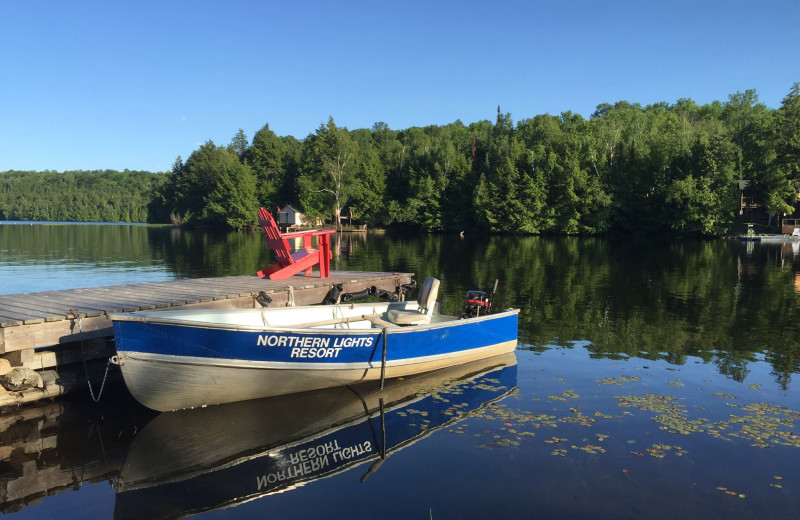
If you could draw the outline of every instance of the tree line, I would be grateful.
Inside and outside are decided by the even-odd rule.
[[[241,129],[225,147],[208,140],[184,160],[178,157],[169,173],[148,175],[141,172],[70,172],[67,190],[77,204],[90,208],[72,210],[93,219],[141,220],[236,228],[253,225],[257,206],[295,205],[310,217],[340,223],[344,217],[375,227],[400,227],[431,232],[474,232],[538,234],[593,234],[610,232],[722,234],[739,214],[740,180],[748,180],[747,195],[761,204],[769,215],[793,214],[800,189],[800,83],[796,83],[776,110],[761,104],[754,89],[730,95],[727,101],[699,105],[690,99],[644,106],[623,101],[599,105],[590,118],[569,112],[539,115],[515,122],[498,107],[496,120],[392,130],[380,121],[368,129],[347,130],[331,118],[303,140],[275,134],[266,123],[250,141]],[[1,174],[0,217],[37,219],[66,214],[47,189],[56,173],[8,172]],[[44,177],[35,190],[12,179]],[[124,191],[127,208],[106,189],[113,185]],[[94,186],[84,178],[95,176]],[[91,193],[77,196],[86,187]]]
[[[100,171],[66,171],[62,173],[51,171],[34,172],[30,171],[8,171],[0,173],[0,220],[64,221],[69,222],[146,222],[156,215],[152,206],[154,194],[162,182],[162,176],[149,172],[104,170]]]

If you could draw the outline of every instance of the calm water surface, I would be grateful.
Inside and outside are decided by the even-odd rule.
[[[382,395],[369,388],[252,402],[160,415],[136,405],[118,380],[110,383],[98,405],[82,395],[0,414],[0,513],[11,518],[173,518],[196,514],[208,518],[373,518],[795,518],[800,517],[800,399],[796,388],[800,362],[799,259],[796,244],[743,244],[737,241],[630,242],[599,239],[497,238],[337,234],[333,268],[415,272],[419,280],[432,275],[442,280],[441,298],[444,312],[457,313],[466,289],[486,289],[499,277],[498,308],[520,307],[520,345],[514,357],[400,383]],[[251,274],[271,261],[258,233],[211,234],[146,225],[0,224],[0,294],[199,277]]]

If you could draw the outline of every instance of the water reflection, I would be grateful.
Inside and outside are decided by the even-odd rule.
[[[163,254],[153,247],[151,235],[164,232],[168,229],[134,224],[83,224],[39,223],[28,225],[11,224],[0,222],[0,293],[6,294],[154,281],[162,281],[174,279],[170,266],[164,262]]]
[[[389,381],[382,392],[372,384],[161,414],[148,424],[132,443],[122,469],[117,492],[115,518],[171,518],[226,507],[279,492],[284,492],[325,477],[361,466],[361,470],[353,473],[353,478],[364,481],[392,455],[443,427],[459,421],[478,409],[509,395],[516,387],[516,357],[511,354],[415,377]]]
[[[307,484],[316,479],[362,466],[352,477],[357,481],[375,470],[391,455],[443,427],[462,420],[472,412],[516,391],[516,357],[510,354],[411,378],[388,380],[383,392],[373,384],[162,414],[144,408],[131,398],[121,380],[110,380],[100,403],[89,402],[88,396],[80,395],[13,410],[3,409],[0,418],[0,514],[19,513],[39,517],[56,496],[78,492],[92,483],[110,482],[117,490],[115,513],[116,518],[165,518],[182,516],[190,511],[213,509]],[[61,499],[80,500],[81,492]],[[108,505],[102,500],[96,504],[103,511]]]
[[[7,514],[20,511],[49,497],[80,489],[85,484],[110,480],[118,475],[132,438],[156,414],[139,405],[130,397],[122,382],[109,380],[104,398],[99,404],[90,402],[82,396],[63,398],[56,402],[50,402],[13,409],[2,409],[0,419],[0,512]]]

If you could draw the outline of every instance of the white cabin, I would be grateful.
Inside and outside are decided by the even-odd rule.
[[[300,211],[290,205],[286,205],[282,208],[278,208],[277,222],[280,227],[300,226],[305,223],[305,217]]]

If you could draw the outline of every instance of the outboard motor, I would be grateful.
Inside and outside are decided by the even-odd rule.
[[[471,290],[467,292],[464,305],[463,310],[459,317],[460,319],[477,317],[488,314],[491,310],[492,303],[500,280],[496,279],[491,293],[487,295],[486,291]]]

